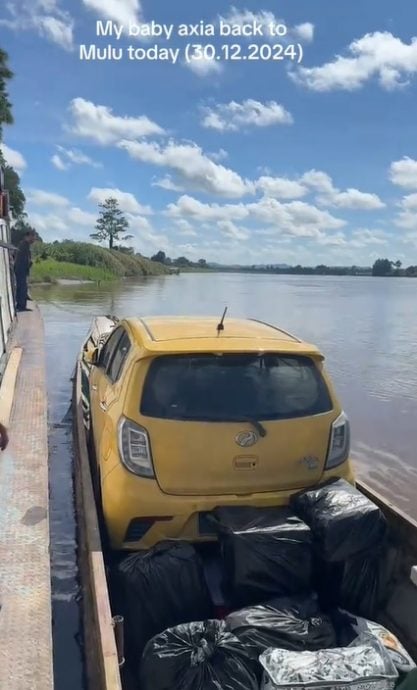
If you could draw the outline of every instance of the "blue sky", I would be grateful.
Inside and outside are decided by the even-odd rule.
[[[101,201],[115,195],[128,218],[135,248],[149,256],[161,248],[169,255],[239,263],[370,264],[380,255],[417,265],[417,40],[414,36],[417,10],[414,0],[401,0],[394,9],[388,0],[363,0],[359,3],[335,3],[330,0],[219,1],[115,0],[8,0],[0,7],[0,46],[8,51],[15,78],[9,85],[16,123],[4,132],[6,159],[20,171],[31,219],[45,240],[90,238]],[[80,45],[123,50],[122,60],[80,60]],[[169,60],[129,60],[128,48],[142,52],[151,49],[179,51],[175,65]],[[186,44],[208,45],[215,58],[185,62]],[[179,25],[196,25],[214,26],[214,36],[178,36]],[[129,27],[146,34],[159,24],[173,25],[171,38],[129,36]],[[255,26],[262,35],[251,38],[218,36],[221,21],[238,33]],[[98,20],[122,31],[121,38],[96,35]],[[270,23],[286,34],[277,38],[269,36]],[[302,61],[291,59],[301,48]],[[269,58],[285,54],[283,61]]]

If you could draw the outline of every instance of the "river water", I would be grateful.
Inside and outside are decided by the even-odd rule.
[[[39,287],[33,291],[44,317],[46,336],[51,454],[51,474],[50,481],[56,687],[62,690],[81,688],[83,682],[79,636],[78,584],[76,562],[76,528],[73,493],[71,429],[66,418],[71,396],[71,379],[78,350],[94,316],[105,314],[124,316],[161,314],[200,315],[221,315],[226,305],[230,317],[244,316],[261,319],[290,331],[320,347],[326,358],[328,369],[352,426],[352,447],[358,473],[383,494],[413,517],[417,519],[417,505],[414,499],[417,487],[416,427],[417,413],[417,282],[410,279],[252,275],[242,274],[191,274],[164,276],[99,286],[86,285]]]

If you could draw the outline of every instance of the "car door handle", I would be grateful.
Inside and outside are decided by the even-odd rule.
[[[96,391],[97,390],[97,386],[95,385],[93,385],[91,386],[92,390]]]
[[[104,401],[100,401],[99,405],[100,407],[103,411],[107,411],[107,407],[108,407],[106,403]]]

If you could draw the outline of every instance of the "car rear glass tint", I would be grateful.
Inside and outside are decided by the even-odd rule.
[[[145,382],[140,409],[143,416],[167,419],[211,421],[242,421],[246,419],[267,420],[293,418],[315,415],[331,411],[332,403],[324,380],[312,359],[306,356],[266,354],[258,355],[236,354],[202,355],[175,355],[157,357],[151,364]]]

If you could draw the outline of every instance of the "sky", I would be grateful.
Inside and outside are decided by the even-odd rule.
[[[0,47],[7,51],[14,77],[8,86],[16,123],[4,128],[3,155],[19,172],[26,197],[28,214],[44,241],[68,239],[90,241],[102,201],[111,196],[117,199],[128,220],[132,247],[149,257],[161,249],[169,256],[239,264],[371,265],[378,256],[402,261],[404,265],[417,264],[417,7],[415,0],[401,0],[393,6],[391,0],[362,0],[354,3],[325,0],[216,0],[193,2],[187,0],[4,0],[0,6]]]

